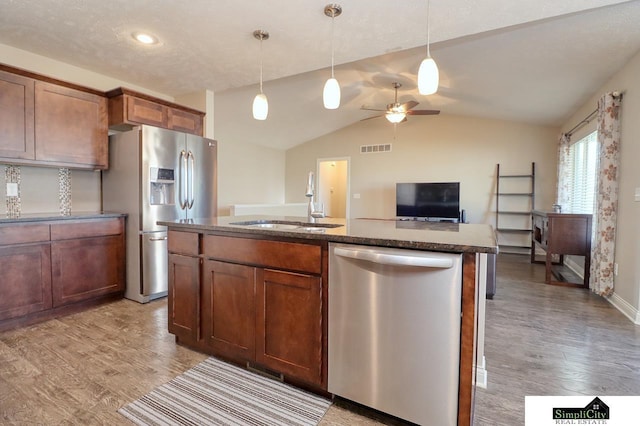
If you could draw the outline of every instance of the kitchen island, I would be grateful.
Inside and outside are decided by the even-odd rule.
[[[477,298],[479,254],[497,253],[497,245],[493,230],[489,225],[360,219],[351,220],[321,219],[312,225],[304,218],[264,216],[244,216],[195,219],[187,223],[175,222],[157,222],[169,228],[169,330],[180,344],[277,376],[286,381],[319,393],[327,393],[328,276],[329,242],[460,254],[462,258],[462,272],[460,352],[458,394],[458,425],[471,425],[473,373],[476,342],[476,314],[481,298]]]

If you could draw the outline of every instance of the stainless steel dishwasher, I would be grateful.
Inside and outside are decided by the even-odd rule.
[[[331,243],[330,247],[329,284],[328,391],[334,394],[415,423],[426,425],[453,425],[457,423],[458,401],[462,273],[462,259],[460,254],[440,253]]]

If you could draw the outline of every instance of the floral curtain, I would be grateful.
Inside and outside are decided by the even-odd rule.
[[[613,293],[614,283],[614,257],[618,196],[618,182],[620,158],[619,152],[620,144],[620,131],[619,114],[621,97],[608,92],[598,102],[597,126],[599,151],[598,178],[598,189],[596,197],[596,208],[593,221],[595,239],[592,243],[592,249],[590,287],[592,291],[602,296],[608,296]]]
[[[567,211],[570,201],[571,184],[570,179],[571,174],[570,161],[570,135],[563,133],[560,137],[558,144],[558,165],[557,188],[557,199],[556,203],[562,207],[563,211]]]

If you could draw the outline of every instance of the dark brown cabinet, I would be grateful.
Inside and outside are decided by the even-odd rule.
[[[52,242],[51,247],[53,302],[54,307],[60,306],[115,292],[124,291],[125,280],[124,275],[123,261],[124,255],[121,235]]]
[[[35,160],[54,163],[77,168],[81,167],[103,169],[108,168],[108,147],[107,102],[106,97],[45,82],[35,81]]]
[[[256,313],[255,294],[255,284],[256,268],[249,266],[209,260],[204,262],[204,299],[203,310],[205,343],[216,353],[228,358],[243,362],[255,360],[255,317]]]
[[[545,251],[545,283],[550,284],[575,284],[585,288],[589,288],[592,223],[592,214],[568,214],[533,211],[533,225],[531,247],[531,262],[538,262],[535,257],[536,246]],[[569,280],[573,274],[564,267],[564,255],[584,256],[584,266],[582,282],[574,282]],[[554,256],[558,256],[558,262],[554,262]]]
[[[256,362],[276,371],[299,378],[307,382],[320,384],[322,380],[322,294],[322,277],[267,269],[263,271],[262,278],[257,286],[257,297],[258,305],[256,325],[257,329]]]
[[[180,340],[196,342],[201,338],[200,321],[201,288],[200,271],[201,260],[199,256],[199,234],[195,233],[168,231],[168,248],[169,252],[168,263],[168,330]]]
[[[287,379],[326,391],[326,242],[316,241],[310,242],[244,237],[236,235],[202,234],[200,255],[203,259],[201,287],[197,289],[195,284],[175,285],[170,283],[182,281],[193,284],[193,271],[186,267],[180,278],[170,271],[169,307],[170,317],[179,317],[177,306],[182,305],[181,311],[190,313],[191,317],[182,321],[193,326],[200,320],[202,337],[193,332],[187,339],[170,319],[169,330],[177,336],[182,343],[241,364],[249,363],[255,367],[282,374]],[[176,252],[176,248],[188,233],[169,230],[170,257]],[[203,295],[200,303],[193,299],[193,295]],[[185,305],[179,300],[190,300]]]
[[[152,97],[124,88],[118,88],[106,93],[109,100],[109,127],[118,130],[127,130],[136,125],[145,124],[167,129],[194,134],[199,136],[203,136],[203,119],[205,114],[200,111]]]
[[[6,66],[0,64],[0,161],[15,164],[38,165],[86,169],[108,169],[108,135],[107,100],[103,93]]]
[[[14,74],[0,70],[0,157],[16,159],[35,159],[34,136],[34,79]]]
[[[0,247],[0,300],[0,320],[4,320],[50,309],[52,305],[50,255],[50,248],[48,244],[38,244],[13,247]]]
[[[122,297],[125,288],[124,217],[106,219],[67,220],[26,224],[0,224],[0,312],[0,330],[20,324],[53,317],[63,312],[62,307],[81,306],[82,302],[104,300],[108,297]]]

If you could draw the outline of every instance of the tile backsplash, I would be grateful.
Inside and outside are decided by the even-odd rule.
[[[6,165],[5,168],[6,213],[7,217],[19,217],[21,213],[21,191],[20,187],[21,183],[21,170],[20,166]],[[10,190],[16,191],[10,195]]]
[[[67,168],[60,168],[58,173],[59,183],[59,197],[60,215],[67,216],[71,214],[72,200],[71,174],[71,170]]]

